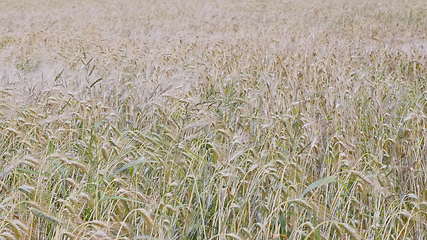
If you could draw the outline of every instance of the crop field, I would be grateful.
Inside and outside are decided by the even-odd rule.
[[[0,0],[0,240],[32,239],[79,240],[137,239],[280,240],[427,240],[427,1],[423,0],[205,0],[42,0]]]

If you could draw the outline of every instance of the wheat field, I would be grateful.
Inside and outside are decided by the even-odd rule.
[[[80,239],[216,239],[337,240],[341,239],[372,240],[427,240],[427,1],[421,0],[287,0],[238,1],[234,0],[126,0],[122,1],[104,0],[1,0],[0,5],[0,240],[53,239],[57,240]]]

